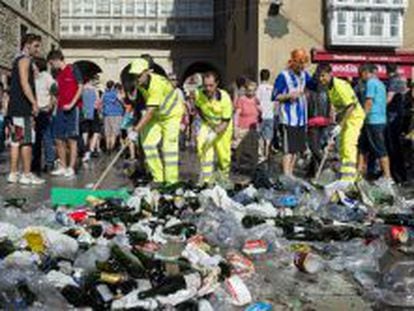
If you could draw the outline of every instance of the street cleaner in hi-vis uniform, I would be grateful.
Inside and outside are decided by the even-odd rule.
[[[340,179],[326,186],[327,191],[332,193],[338,190],[346,190],[356,182],[358,177],[357,168],[358,146],[358,141],[365,117],[365,113],[351,85],[346,81],[332,76],[332,69],[330,65],[325,64],[319,66],[317,70],[320,83],[328,88],[328,94],[330,103],[335,109],[338,121],[338,125],[331,131],[331,136],[339,136],[339,152],[341,165],[340,168]]]
[[[218,171],[224,179],[228,179],[231,165],[231,147],[233,131],[233,108],[231,98],[227,92],[218,88],[218,76],[213,72],[206,72],[203,77],[203,86],[195,91],[195,105],[201,117],[201,125],[197,139],[197,152],[201,167],[200,183],[209,183],[213,182],[215,154],[217,157]]]
[[[180,125],[184,110],[184,103],[177,90],[168,79],[152,72],[149,66],[148,61],[142,58],[138,58],[131,63],[130,74],[136,75],[137,85],[137,89],[142,95],[145,101],[146,106],[146,110],[144,115],[136,126],[129,132],[128,137],[130,141],[137,142],[139,133],[144,154],[145,152],[146,161],[153,178],[153,182],[158,183],[173,184],[178,182],[179,176],[179,141]],[[159,154],[158,147],[162,140],[162,147],[161,145],[162,156]]]

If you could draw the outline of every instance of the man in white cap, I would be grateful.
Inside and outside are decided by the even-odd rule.
[[[137,141],[138,137],[138,133],[140,133],[142,146],[146,157],[146,161],[155,183],[160,183],[173,184],[179,181],[179,140],[180,124],[184,111],[184,104],[177,91],[168,79],[152,72],[149,65],[148,61],[143,58],[138,58],[131,63],[130,74],[136,75],[137,88],[144,98],[146,105],[146,112],[139,122],[128,135],[130,141]],[[162,140],[162,161],[158,150],[158,146]]]

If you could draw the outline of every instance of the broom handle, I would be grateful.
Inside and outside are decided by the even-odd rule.
[[[103,172],[98,180],[94,185],[92,189],[93,190],[97,190],[110,171],[116,163],[122,154],[126,149],[128,146],[128,144],[125,144],[119,151],[115,156],[111,162],[106,168],[104,172]]]
[[[318,180],[322,172],[322,170],[324,166],[328,156],[329,152],[328,148],[325,148],[323,157],[320,164],[318,168],[318,170],[315,177],[315,180]]]

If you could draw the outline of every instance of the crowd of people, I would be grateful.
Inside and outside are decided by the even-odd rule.
[[[180,149],[195,148],[200,164],[200,183],[211,183],[218,177],[228,178],[231,170],[247,174],[253,173],[258,164],[271,161],[271,153],[282,153],[282,174],[294,178],[296,162],[299,157],[309,157],[306,177],[313,178],[317,172],[325,152],[337,148],[339,157],[338,178],[334,183],[335,188],[347,188],[361,177],[381,177],[380,182],[391,184],[407,181],[407,165],[413,165],[404,157],[413,145],[413,122],[414,96],[413,87],[397,73],[397,67],[389,66],[387,82],[378,79],[378,69],[373,63],[360,66],[360,79],[347,81],[333,76],[330,64],[320,64],[312,75],[308,71],[309,57],[304,49],[293,50],[287,67],[276,76],[275,82],[271,83],[271,72],[264,68],[260,73],[260,82],[244,77],[238,78],[231,93],[219,88],[220,80],[216,72],[205,72],[196,88],[180,88],[176,76],[156,73],[153,60],[147,55],[138,58],[130,64],[120,83],[108,80],[104,91],[99,90],[94,76],[89,75],[75,64],[67,64],[61,50],[52,50],[45,59],[40,56],[41,37],[29,33],[24,38],[21,52],[14,59],[9,90],[0,84],[0,153],[9,145],[10,151],[10,172],[7,182],[38,186],[46,181],[38,176],[44,172],[56,177],[74,178],[81,162],[88,162],[94,157],[99,157],[103,150],[110,154],[123,147],[132,161],[145,156],[145,163],[154,183],[175,183],[179,181]]]

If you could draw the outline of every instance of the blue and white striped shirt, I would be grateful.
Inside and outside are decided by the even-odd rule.
[[[278,76],[275,81],[273,92],[273,99],[276,100],[277,96],[288,94],[294,92],[304,92],[305,88],[312,82],[312,79],[308,72],[304,71],[299,75],[295,74],[292,70],[283,70]],[[279,108],[280,123],[285,125],[298,127],[301,126],[306,126],[307,122],[307,103],[306,96],[304,95],[294,101],[287,101],[280,103]]]

